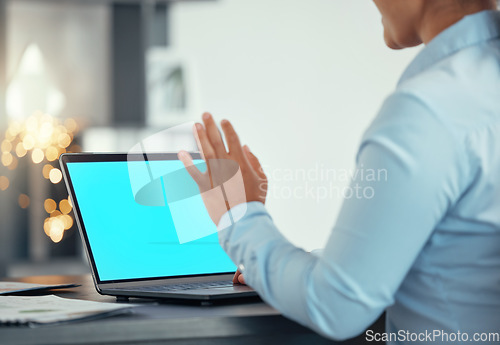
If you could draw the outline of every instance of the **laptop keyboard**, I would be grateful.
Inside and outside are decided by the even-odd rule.
[[[175,291],[205,289],[215,288],[222,287],[228,287],[233,286],[233,281],[216,281],[214,282],[200,282],[194,283],[174,284],[162,285],[144,286],[136,287],[132,288],[135,291],[162,292]],[[110,289],[111,290],[131,290],[131,288],[120,288]]]

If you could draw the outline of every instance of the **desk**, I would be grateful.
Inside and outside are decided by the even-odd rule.
[[[239,345],[272,344],[365,344],[364,335],[346,342],[332,342],[282,316],[275,310],[262,302],[256,302],[240,304],[208,306],[168,304],[158,304],[152,301],[135,299],[130,299],[133,303],[139,301],[144,305],[136,308],[134,313],[93,321],[75,323],[53,326],[45,326],[31,329],[26,327],[0,327],[0,344],[4,345],[45,344],[50,345],[73,344],[146,344],[150,345],[167,344],[197,345],[202,344],[235,344]],[[94,288],[91,275],[82,276],[41,276],[6,280],[31,283],[50,284],[78,283],[82,287],[54,292],[57,296],[107,302],[116,302],[114,297],[99,295]],[[383,326],[381,318],[371,329],[381,330]]]

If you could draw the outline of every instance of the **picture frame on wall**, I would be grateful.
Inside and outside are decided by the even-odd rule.
[[[197,99],[193,67],[193,63],[173,49],[167,48],[154,47],[148,50],[146,57],[146,83],[147,117],[146,122],[148,126],[160,127],[173,125],[188,121],[194,120],[199,114],[199,110],[196,103]]]

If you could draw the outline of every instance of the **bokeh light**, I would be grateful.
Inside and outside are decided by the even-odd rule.
[[[53,166],[49,164],[45,164],[42,170],[42,174],[45,179],[49,179],[50,178],[49,176],[50,172],[53,168]]]
[[[40,163],[44,159],[44,155],[43,151],[39,148],[35,148],[32,152],[32,161],[36,164]]]
[[[22,121],[10,120],[4,138],[0,138],[0,160],[3,166],[11,170],[16,170],[19,164],[19,159],[29,155],[30,161],[36,164],[43,164],[42,172],[43,178],[50,180],[54,185],[62,181],[62,171],[52,162],[56,161],[60,155],[68,151],[73,152],[81,152],[81,147],[72,141],[79,129],[78,123],[73,118],[60,119],[41,112],[37,112]],[[43,227],[45,234],[50,237],[52,241],[59,242],[63,239],[64,231],[72,228],[74,221],[71,214],[72,206],[69,198],[58,201],[48,198],[42,203],[45,210],[50,216],[45,219]],[[27,208],[33,202],[27,194],[20,194],[17,201],[20,207]],[[0,176],[0,191],[4,191],[11,187],[12,183],[7,176]]]
[[[5,176],[0,176],[0,190],[4,191],[9,187],[10,183],[9,179]]]
[[[35,144],[35,140],[31,134],[28,134],[24,136],[22,143],[23,143],[23,147],[27,150],[29,150],[33,149]]]
[[[51,223],[53,219],[52,219],[49,217],[45,219],[44,222],[43,228],[46,235],[49,236],[50,236],[50,229]]]
[[[24,157],[26,155],[27,151],[24,147],[22,142],[19,142],[16,146],[16,155],[20,158]]]
[[[52,199],[46,199],[44,202],[44,208],[46,212],[50,214],[51,213],[55,211],[57,207],[57,203]]]
[[[26,209],[30,204],[30,197],[25,194],[20,194],[18,198],[18,203],[21,208]]]
[[[72,217],[66,214],[66,215],[59,216],[61,217],[59,218],[63,221],[64,227],[65,231],[66,230],[70,229],[73,225],[73,221]]]
[[[67,199],[64,199],[59,202],[59,210],[60,210],[62,214],[66,215],[70,213],[72,209],[72,207]]]
[[[54,161],[58,158],[59,154],[59,150],[54,146],[49,146],[46,151],[46,156],[48,161]]]
[[[12,143],[8,140],[4,139],[6,140],[3,140],[1,145],[0,147],[2,152],[10,152],[12,149]]]
[[[56,210],[50,213],[50,217],[53,218],[57,217],[61,215],[61,212],[58,210]]]
[[[55,184],[59,183],[62,179],[62,175],[61,171],[57,168],[55,168],[51,170],[49,174],[49,178],[52,183]]]
[[[49,235],[52,241],[56,243],[60,242],[62,240],[64,232],[64,224],[62,220],[58,218],[54,218],[50,223],[49,231]]]
[[[13,159],[13,157],[11,153],[9,152],[3,152],[1,158],[2,164],[6,167],[7,167],[12,163]]]
[[[70,136],[66,133],[61,133],[58,138],[58,143],[61,148],[65,148],[69,146],[71,142],[72,141]]]

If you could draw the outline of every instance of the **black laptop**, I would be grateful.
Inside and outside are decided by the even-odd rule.
[[[132,154],[104,154],[82,153],[78,154],[63,154],[60,159],[61,166],[68,191],[73,204],[75,217],[83,240],[97,291],[102,294],[120,297],[147,297],[204,301],[252,297],[257,295],[250,287],[231,283],[236,267],[219,245],[217,231],[206,210],[196,185],[185,170],[176,153]],[[195,164],[202,164],[199,153],[192,153]]]

